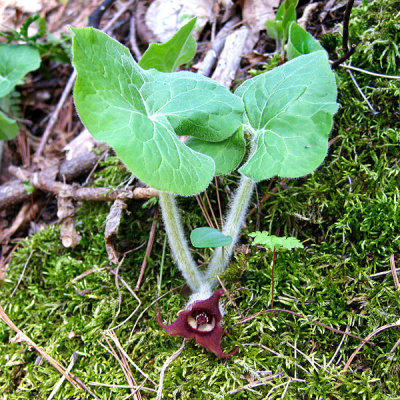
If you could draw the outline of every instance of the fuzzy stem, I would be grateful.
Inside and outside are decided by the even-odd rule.
[[[229,246],[217,248],[214,253],[210,264],[206,272],[207,281],[210,282],[211,287],[217,286],[218,281],[215,277],[224,271],[229,262],[235,246],[239,238],[239,236],[242,226],[251,198],[255,185],[254,181],[252,179],[242,175],[234,197],[233,203],[224,223],[223,233],[232,237],[233,241]]]
[[[175,195],[160,191],[159,196],[163,219],[173,256],[187,283],[193,292],[200,292],[205,291],[210,292],[209,286],[205,284],[204,275],[198,268],[192,257],[191,253],[186,240],[180,220],[180,215],[175,200]]]

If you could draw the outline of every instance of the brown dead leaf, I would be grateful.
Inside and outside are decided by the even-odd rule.
[[[265,25],[264,25],[267,20],[273,20],[275,17],[275,13],[274,8],[277,8],[279,5],[279,0],[244,0],[243,8],[242,13],[244,21],[245,20],[251,31],[248,38],[247,45],[247,51],[250,52],[253,48],[258,39],[259,34],[260,30],[265,30]]]
[[[63,225],[61,226],[60,235],[63,246],[69,248],[74,248],[78,244],[81,239],[81,237],[76,230],[75,225],[75,216],[77,208],[77,204],[73,201],[72,197],[64,196],[61,193],[58,197],[58,208],[57,215],[60,220],[63,221]]]
[[[115,246],[115,241],[118,231],[121,219],[123,212],[127,207],[126,203],[118,198],[113,204],[110,209],[110,211],[106,219],[105,233],[104,233],[106,249],[108,254],[109,260],[111,264],[117,264],[118,262],[119,254]]]
[[[94,147],[100,144],[100,142],[96,141],[92,135],[91,135],[87,129],[84,129],[81,133],[70,142],[63,148],[66,153],[66,160],[71,160],[79,156],[85,155],[93,150]]]
[[[192,33],[196,40],[198,36],[205,24],[211,19],[213,14],[212,9],[214,2],[213,0],[194,0],[190,1],[184,0],[157,0],[152,1],[145,14],[145,23],[147,27],[160,42],[164,42],[171,38],[176,33],[178,29],[188,21],[188,17],[197,17],[196,25],[198,28]]]
[[[267,20],[271,20],[275,18],[275,13],[274,9],[279,6],[279,0],[245,0],[242,11],[243,17],[246,21],[247,25],[251,28],[251,30],[258,33],[261,30],[265,29],[265,25],[264,25]]]

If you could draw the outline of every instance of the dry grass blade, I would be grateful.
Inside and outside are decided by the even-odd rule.
[[[197,195],[195,196],[201,210],[208,224],[211,228],[214,228],[214,226],[206,208],[203,200],[201,196],[199,195]]]
[[[283,371],[276,373],[277,374],[267,376],[249,384],[239,388],[233,390],[227,393],[230,395],[236,394],[242,391],[247,389],[251,389],[265,384],[265,383],[284,376],[284,372]]]
[[[205,196],[210,210],[213,218],[214,224],[215,222],[216,229],[220,229],[214,213],[211,203],[208,196],[207,191],[204,191]]]
[[[263,310],[259,312],[252,315],[246,317],[238,321],[237,324],[241,324],[261,315],[269,313],[282,312],[294,315],[305,319],[310,322],[323,327],[336,333],[337,333],[355,338],[365,343],[369,344],[374,345],[369,339],[364,339],[356,335],[334,328],[330,327],[327,325],[320,322],[307,317],[299,313],[290,310],[278,309],[271,309],[267,310]]]
[[[109,351],[118,362],[124,374],[128,384],[129,389],[131,393],[132,398],[136,400],[141,400],[140,392],[138,392],[138,389],[134,390],[133,387],[137,386],[127,360],[123,353],[119,349],[121,346],[119,341],[117,337],[113,331],[107,332],[108,336],[112,339],[117,346],[119,354],[119,356],[106,336],[103,335],[103,337],[107,343],[109,347]]]
[[[394,283],[396,290],[399,290],[399,281],[397,273],[395,261],[394,254],[392,254],[390,258],[390,263],[392,275],[393,275]]]
[[[81,388],[88,392],[93,398],[100,400],[96,395],[89,390],[87,388],[79,379],[73,376],[60,364],[50,356],[18,328],[5,313],[4,309],[0,305],[0,317],[10,328],[14,330],[17,334],[18,341],[24,341],[27,345],[32,347],[44,358],[66,378],[71,384],[74,388]]]
[[[348,336],[343,335],[342,339],[340,343],[332,357],[328,363],[326,367],[326,369],[333,363],[336,357],[340,350],[340,349],[343,345],[347,337]],[[346,329],[347,334],[350,328],[348,325],[346,328]]]
[[[164,378],[165,372],[169,365],[178,357],[185,347],[186,339],[184,339],[182,344],[180,348],[173,354],[169,357],[168,357],[163,366],[160,373],[160,379],[157,394],[156,400],[161,400],[162,396]]]
[[[13,297],[13,296],[18,288],[22,280],[26,270],[27,266],[28,265],[33,253],[33,250],[32,250],[29,255],[25,263],[22,271],[19,278],[17,283],[15,287],[10,295],[10,298]]]
[[[103,268],[115,275],[116,279],[116,286],[119,293],[119,308],[120,306],[121,298],[120,293],[119,286],[117,282],[117,278],[129,292],[136,300],[138,303],[138,305],[132,313],[122,322],[116,326],[108,329],[110,330],[114,330],[122,326],[123,325],[132,318],[140,307],[141,305],[141,301],[140,299],[133,290],[122,277],[119,276],[118,271],[119,270],[116,271],[110,267],[107,266]],[[116,317],[112,320],[114,321]],[[125,253],[124,258],[126,255]]]
[[[129,338],[130,341],[134,333],[134,331],[139,321],[145,313],[149,309],[162,298],[174,291],[180,289],[185,285],[183,284],[179,286],[172,289],[171,289],[162,295],[158,297],[145,308],[138,317],[131,331]]]
[[[47,399],[48,400],[49,400],[53,399],[59,389],[62,385],[65,379],[65,376],[62,376],[55,386],[51,393]],[[71,357],[71,361],[66,370],[67,373],[70,373],[72,369],[78,358],[77,354],[78,353],[74,352]]]
[[[147,246],[144,258],[142,263],[140,272],[135,289],[135,291],[138,291],[140,287],[141,282],[143,278],[144,274],[147,264],[148,257],[150,257],[151,251],[154,243],[157,225],[158,221],[159,211],[158,207],[157,207],[154,214],[153,221],[151,227]]]
[[[151,388],[146,387],[141,385],[139,386],[120,385],[102,384],[104,383],[94,382],[89,382],[88,384],[90,385],[104,387],[112,388],[131,389],[139,389],[148,391],[156,393],[156,390]]]
[[[156,382],[155,382],[143,371],[135,364],[126,352],[122,347],[116,335],[113,330],[110,330],[105,332],[106,335],[112,339],[114,343],[118,350],[134,368],[140,373],[149,381],[154,385],[156,386]]]
[[[243,318],[245,318],[244,317],[239,308],[234,301],[232,297],[228,291],[227,290],[225,286],[219,276],[217,276],[218,281],[228,298],[230,302],[233,306],[238,314]]]
[[[374,336],[383,331],[394,327],[400,327],[400,318],[398,321],[383,326],[377,329],[368,335],[352,354],[346,364],[342,372],[343,373],[349,368],[353,360],[364,345],[365,343],[374,337]]]
[[[314,361],[306,354],[290,343],[288,342],[285,343],[290,346],[292,348],[297,352],[303,356],[310,364],[317,373],[318,373],[318,368],[321,368],[321,365],[320,365]]]

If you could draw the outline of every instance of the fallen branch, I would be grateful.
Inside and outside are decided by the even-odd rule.
[[[146,200],[158,196],[158,191],[152,188],[138,188],[130,187],[122,189],[113,190],[110,188],[83,188],[76,184],[74,185],[65,184],[57,181],[50,180],[40,173],[33,173],[20,167],[10,166],[8,171],[23,182],[27,180],[37,189],[66,197],[70,197],[77,201],[114,201],[117,199],[131,200],[132,199],[141,199]]]
[[[18,180],[14,180],[0,186],[0,209],[3,210],[16,205],[29,199],[30,195],[27,192],[23,183]]]

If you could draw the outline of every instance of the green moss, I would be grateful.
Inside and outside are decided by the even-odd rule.
[[[399,46],[400,40],[400,0],[394,0],[390,1],[382,0],[370,1],[358,8],[354,8],[352,12],[350,28],[350,39],[351,43],[359,44],[356,53],[353,57],[353,65],[363,68],[363,67],[372,68],[375,72],[392,73],[396,74],[399,70],[400,54],[400,50]]]
[[[400,140],[399,104],[400,86],[398,81],[354,73],[359,84],[378,114],[373,114],[360,95],[346,71],[341,69],[338,73],[340,108],[331,137],[335,139],[324,165],[310,176],[280,184],[277,179],[270,189],[277,188],[260,210],[247,221],[241,242],[250,243],[246,233],[259,229],[281,236],[294,236],[303,241],[306,249],[278,252],[275,270],[275,307],[294,311],[332,327],[364,337],[379,327],[399,319],[400,301],[391,273],[373,278],[374,273],[390,270],[389,256],[400,253],[399,229],[400,225],[398,147]],[[251,399],[262,398],[279,399],[284,393],[287,399],[400,399],[400,350],[391,351],[399,337],[396,329],[384,330],[373,339],[375,346],[365,345],[353,361],[348,372],[342,375],[344,365],[360,342],[353,337],[342,342],[342,336],[297,316],[281,313],[260,315],[243,324],[236,324],[241,318],[224,297],[226,332],[221,345],[226,352],[239,344],[240,354],[228,360],[220,360],[191,341],[187,341],[184,351],[166,370],[163,393],[166,399]],[[130,394],[126,389],[89,386],[90,381],[117,386],[128,384],[117,361],[101,345],[108,346],[103,336],[120,309],[114,325],[121,323],[137,308],[138,302],[120,282],[118,292],[113,274],[103,268],[109,264],[104,242],[105,219],[110,205],[86,203],[82,206],[76,222],[83,239],[75,249],[66,249],[61,246],[58,227],[51,227],[23,242],[14,253],[0,293],[0,302],[11,319],[53,358],[67,366],[74,352],[78,352],[78,360],[72,371],[102,399],[124,399]],[[122,346],[137,366],[157,383],[164,361],[180,347],[182,339],[166,335],[155,320],[157,306],[161,307],[163,319],[170,323],[184,305],[186,299],[178,289],[153,304],[160,284],[162,294],[179,286],[183,281],[168,252],[164,261],[162,278],[159,282],[164,236],[159,220],[154,245],[140,290],[141,306],[132,318],[115,331]],[[45,361],[36,364],[37,353],[22,343],[9,343],[15,335],[5,324],[0,323],[0,399],[5,400],[47,399],[61,375]],[[224,276],[227,287],[243,315],[250,315],[270,307],[272,253],[252,248],[251,254],[237,254]],[[380,72],[393,73],[389,49],[380,60],[383,50],[377,42],[384,31],[395,38],[387,26],[397,15],[390,2],[376,1],[353,11],[351,39],[360,43],[352,65]],[[123,218],[117,242],[120,253],[139,248],[128,254],[119,271],[126,283],[134,289],[139,274],[153,217],[153,208],[142,208],[141,202],[132,202]],[[116,158],[109,157],[104,163],[102,172],[96,176],[96,185],[118,187],[129,179],[130,174]],[[194,198],[184,198],[179,201],[185,211],[183,219],[188,230],[207,224]],[[228,393],[264,376],[268,371],[298,378],[288,385],[285,377],[233,394]],[[90,395],[64,382],[55,399],[91,399]],[[229,205],[229,190],[233,192],[236,176],[228,176],[218,183],[223,206]],[[216,188],[212,185],[208,193],[217,216]],[[138,385],[144,381],[144,376],[131,365],[132,374]],[[30,256],[20,284],[14,295],[10,297]],[[142,398],[155,399],[155,393],[142,391]],[[269,183],[258,186],[259,198],[263,195]],[[74,279],[92,268],[92,273],[78,280]],[[371,60],[366,45],[378,55]],[[144,386],[157,389],[151,382],[145,381]]]

